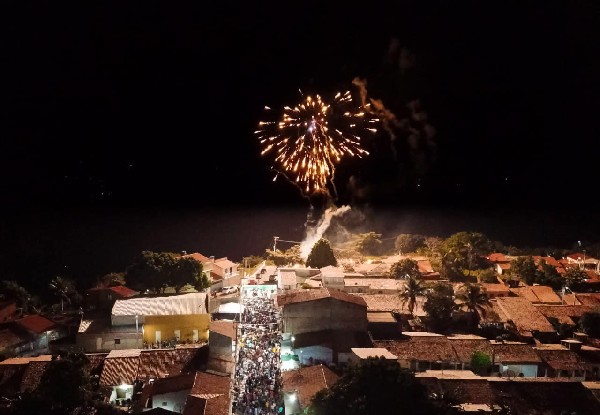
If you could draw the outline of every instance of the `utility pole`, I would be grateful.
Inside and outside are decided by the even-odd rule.
[[[276,249],[277,240],[280,238],[277,236],[272,237],[274,238],[273,250],[275,253]]]

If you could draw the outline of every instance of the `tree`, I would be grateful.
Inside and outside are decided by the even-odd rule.
[[[424,295],[426,291],[425,287],[422,286],[420,281],[416,277],[410,276],[407,280],[402,292],[400,293],[400,297],[402,305],[408,304],[408,308],[412,316],[417,300],[417,297]]]
[[[169,261],[163,265],[163,273],[168,274],[169,276],[168,282],[174,289],[176,293],[179,293],[184,286],[187,285],[197,286],[202,276],[202,272],[203,268],[202,263],[191,257],[185,257],[181,258],[175,258],[175,261]]]
[[[525,281],[528,285],[532,285],[535,282],[537,274],[537,267],[534,260],[530,255],[525,257],[518,257],[512,260],[510,264],[511,274],[518,276],[521,280]]]
[[[474,232],[460,232],[450,236],[444,242],[441,248],[442,254],[442,263],[443,269],[447,270],[449,277],[457,278],[459,272],[461,275],[465,269],[469,271],[487,266],[486,262],[483,258],[485,254],[489,253],[492,244],[486,236],[480,233]]]
[[[64,304],[65,300],[68,304],[72,304],[72,298],[78,294],[75,288],[74,282],[70,279],[58,276],[50,281],[49,287],[60,300],[61,304],[61,312],[64,312]]]
[[[105,287],[122,286],[126,285],[125,274],[124,272],[119,273],[115,272],[110,273],[106,274],[100,278],[99,283],[100,286]]]
[[[382,250],[382,245],[381,236],[383,235],[373,232],[367,232],[369,233],[359,234],[355,236],[359,239],[355,242],[355,247],[358,252],[364,255],[369,255],[373,256],[380,255]]]
[[[483,352],[479,351],[474,351],[472,355],[470,365],[473,372],[481,376],[487,376],[492,365],[492,361],[490,356]]]
[[[284,266],[292,264],[300,264],[305,263],[301,256],[300,245],[294,245],[285,251],[277,250],[274,251],[269,249],[266,250],[267,259],[271,260],[277,266]]]
[[[565,273],[563,276],[566,286],[572,290],[576,290],[588,277],[584,270],[580,269],[582,268],[572,266],[567,268]]]
[[[398,279],[419,278],[420,274],[418,264],[418,262],[414,260],[409,258],[405,258],[393,264],[390,268],[389,274],[390,278]]]
[[[549,264],[544,260],[542,259],[539,264],[539,268],[536,273],[535,282],[540,284],[549,286],[556,290],[560,289],[563,284],[563,280],[561,276],[553,265]]]
[[[455,413],[453,408],[445,402],[430,399],[426,389],[409,370],[401,368],[398,362],[387,360],[383,358],[369,358],[357,365],[350,366],[344,374],[334,385],[317,393],[313,398],[307,412],[311,415],[379,415],[383,414],[422,415],[428,414],[435,415]]]
[[[456,307],[454,300],[454,294],[452,285],[445,283],[438,283],[433,288],[426,296],[426,301],[423,307],[427,315],[428,324],[433,331],[443,331],[448,328],[452,320],[452,314]]]
[[[600,313],[587,312],[582,315],[579,321],[579,325],[582,330],[591,337],[596,338],[600,338]]]
[[[14,300],[16,303],[16,307],[21,308],[23,312],[27,312],[31,305],[32,298],[29,292],[15,281],[11,280],[2,280],[0,283],[0,298],[7,300]]]
[[[479,281],[482,283],[498,283],[498,275],[494,269],[492,268],[486,268],[479,273]]]
[[[431,256],[440,256],[443,245],[444,240],[442,238],[438,237],[426,237],[424,243],[428,251],[430,252]]]
[[[407,253],[416,252],[417,250],[426,246],[425,242],[426,238],[422,235],[414,234],[399,234],[395,240],[395,249],[401,253]]]
[[[174,263],[176,259],[174,254],[164,252],[158,253],[150,251],[144,251],[135,258],[133,262],[126,270],[126,278],[130,283],[134,289],[141,291],[149,290],[156,293],[162,291],[169,284],[170,273],[174,267]]]
[[[326,239],[321,238],[320,240],[316,242],[308,256],[306,263],[307,267],[316,268],[321,268],[332,265],[333,266],[337,266],[337,261],[335,257],[332,249],[329,243]]]
[[[473,322],[476,327],[479,325],[481,315],[485,316],[488,308],[491,304],[487,295],[478,284],[464,284],[456,295],[456,299],[460,302],[461,307],[472,313]]]

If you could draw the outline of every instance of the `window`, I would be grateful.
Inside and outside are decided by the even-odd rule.
[[[178,340],[176,341],[179,341],[181,336],[180,331],[181,330],[174,330],[174,334],[176,339]]]
[[[121,339],[117,338],[115,339],[114,340],[114,344],[116,345],[120,345],[120,340]]]
[[[167,406],[168,404],[168,402],[167,401],[163,401],[162,404],[162,406]]]

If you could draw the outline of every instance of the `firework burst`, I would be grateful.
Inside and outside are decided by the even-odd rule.
[[[318,94],[314,97],[308,96],[294,108],[286,106],[280,119],[273,121],[261,121],[256,133],[262,146],[261,155],[273,154],[273,169],[277,172],[274,181],[280,173],[298,187],[306,197],[316,193],[323,193],[329,195],[329,184],[335,189],[333,181],[335,173],[335,167],[343,158],[364,156],[369,154],[362,146],[360,134],[367,132],[377,132],[374,126],[379,120],[373,117],[369,107],[356,108],[353,104],[351,95],[349,91],[343,94],[338,92],[330,104],[325,103]],[[264,109],[270,111],[269,106]]]

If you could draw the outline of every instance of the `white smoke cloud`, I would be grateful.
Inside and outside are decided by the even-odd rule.
[[[343,215],[352,209],[347,204],[340,207],[331,206],[325,210],[322,217],[316,225],[306,229],[306,236],[300,245],[300,253],[302,258],[306,260],[312,248],[317,241],[322,238],[323,235],[330,225],[332,217],[338,217]]]

